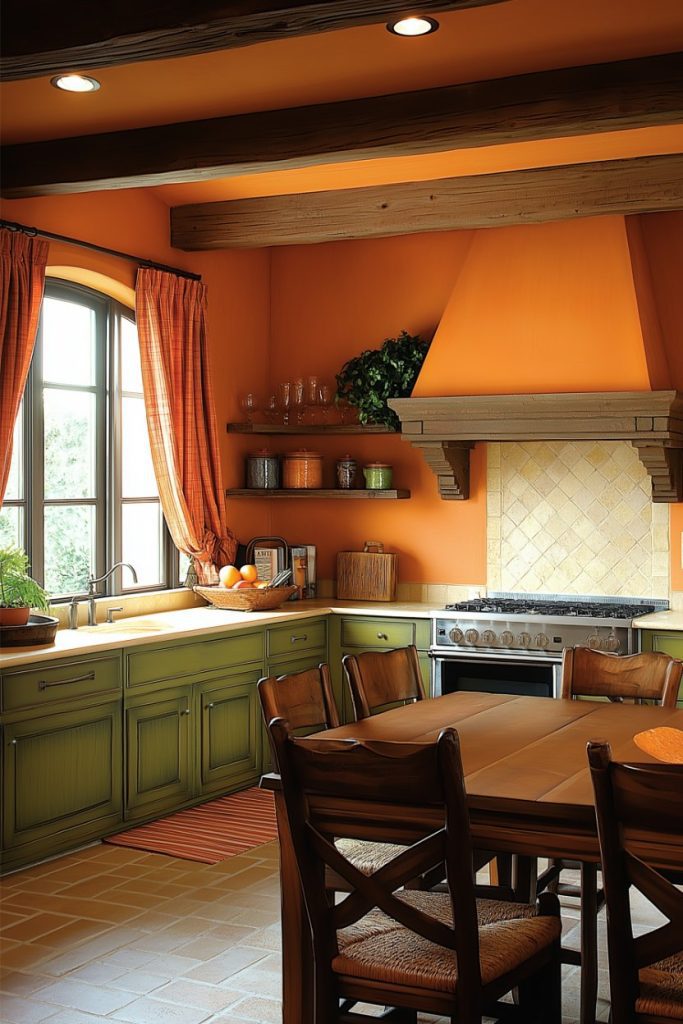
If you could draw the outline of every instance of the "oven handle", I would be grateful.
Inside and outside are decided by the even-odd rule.
[[[560,653],[558,656],[538,654],[528,654],[512,655],[504,653],[499,654],[486,652],[472,651],[455,652],[430,649],[427,654],[430,659],[448,661],[462,661],[473,660],[492,664],[505,663],[509,664],[530,663],[552,665],[560,665],[562,658]]]

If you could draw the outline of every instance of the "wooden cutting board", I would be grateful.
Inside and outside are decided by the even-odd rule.
[[[354,551],[339,552],[337,556],[337,575],[336,595],[338,600],[394,601],[396,593],[398,554],[384,552],[382,542],[366,541],[362,552]]]

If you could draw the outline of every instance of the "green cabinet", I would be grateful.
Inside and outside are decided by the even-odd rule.
[[[199,730],[196,740],[199,753],[199,791],[201,795],[221,793],[252,783],[260,773],[261,755],[261,717],[255,685],[262,672],[259,665],[256,669],[204,679],[194,684],[195,700]]]
[[[173,808],[190,800],[194,792],[193,751],[191,723],[192,707],[192,691],[189,685],[133,698],[125,707],[126,760],[126,808],[125,815],[127,819],[146,818]]]
[[[675,658],[683,660],[683,632],[660,632],[644,629],[640,631],[642,651],[655,651],[662,652]],[[678,697],[678,707],[683,709],[683,686]]]
[[[10,868],[71,847],[112,830],[122,819],[122,762],[121,703],[118,699],[95,707],[38,716],[4,724],[3,729],[3,798],[2,831],[4,868]]]

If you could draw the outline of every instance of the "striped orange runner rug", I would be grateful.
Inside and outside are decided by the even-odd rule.
[[[215,863],[277,839],[277,831],[273,795],[269,791],[252,788],[198,806],[106,838],[104,842],[211,864]]]

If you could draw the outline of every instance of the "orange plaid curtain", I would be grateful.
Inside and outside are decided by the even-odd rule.
[[[237,542],[227,526],[216,423],[211,387],[206,339],[206,288],[199,282],[154,269],[140,268],[136,283],[136,312],[146,410],[153,462],[163,511],[176,548],[193,558],[199,580],[205,583],[217,582],[217,568],[235,560]]]
[[[48,248],[48,242],[3,227],[0,232],[0,506],[5,494],[12,457],[14,424],[23,394],[33,352],[43,295]]]

